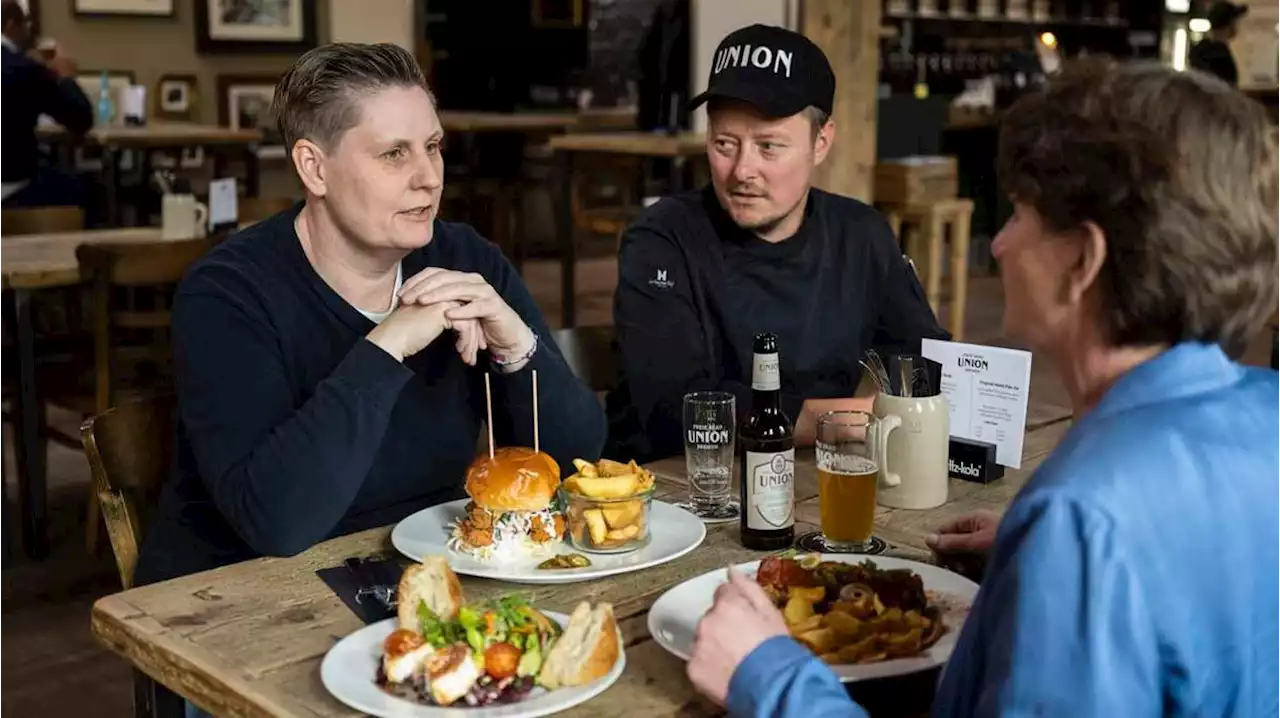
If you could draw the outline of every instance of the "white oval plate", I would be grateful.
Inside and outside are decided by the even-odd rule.
[[[948,631],[921,655],[869,664],[837,666],[830,666],[844,683],[907,674],[943,665],[951,655],[960,631],[978,590],[977,584],[959,575],[936,566],[893,557],[840,554],[823,554],[823,560],[858,564],[869,559],[882,569],[908,568],[920,575],[931,602],[939,603]],[[648,616],[648,628],[655,641],[669,652],[687,661],[690,655],[693,639],[699,620],[711,607],[715,590],[728,580],[726,571],[722,569],[706,573],[671,588],[656,601]],[[754,578],[759,561],[738,565],[738,569]]]
[[[625,652],[621,652],[612,670],[604,677],[586,685],[549,691],[538,686],[522,701],[517,703],[475,707],[449,708],[426,705],[388,694],[377,685],[376,678],[384,640],[396,627],[396,618],[389,618],[361,629],[345,637],[332,647],[321,663],[321,677],[323,685],[335,698],[348,706],[364,713],[385,718],[533,718],[562,711],[582,703],[600,694],[616,682],[625,668]],[[569,616],[554,612],[544,612],[548,617],[566,627]]]
[[[447,544],[454,520],[463,516],[468,499],[464,499],[424,509],[405,518],[394,527],[391,537],[394,548],[417,562],[430,555],[447,555],[455,573],[517,583],[534,584],[561,584],[583,581],[640,570],[671,561],[688,553],[699,546],[706,536],[706,529],[702,521],[689,512],[664,502],[653,501],[650,514],[651,536],[649,544],[627,554],[598,554],[578,550],[567,540],[557,553],[580,553],[593,563],[590,567],[574,569],[538,570],[536,565],[545,559],[481,562],[450,549]]]

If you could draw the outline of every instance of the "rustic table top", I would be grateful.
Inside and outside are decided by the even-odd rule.
[[[262,716],[347,716],[356,714],[326,693],[318,670],[323,656],[338,640],[362,627],[361,622],[317,576],[316,570],[339,565],[348,557],[390,554],[389,526],[325,542],[294,558],[269,558],[250,561],[105,597],[94,605],[91,628],[100,641],[160,682],[217,715]],[[697,575],[762,556],[740,546],[736,524],[709,526],[706,540],[697,550],[679,560],[644,571],[568,585],[531,586],[462,577],[467,600],[478,600],[516,590],[528,595],[540,608],[568,612],[581,600],[613,603],[626,644],[627,667],[619,681],[602,695],[566,713],[583,717],[713,715],[718,711],[697,697],[685,676],[683,662],[669,654],[650,638],[646,624],[649,608],[668,588]],[[1066,432],[1070,423],[1061,414],[1050,422],[1045,413],[1026,435],[1023,467],[988,485],[952,480],[949,503],[929,511],[877,508],[876,533],[890,543],[890,555],[929,561],[923,537],[945,520],[977,508],[1002,509]],[[811,451],[802,452],[797,462],[797,533],[818,529],[817,483]],[[686,492],[684,462],[682,456],[651,464],[659,483],[658,499],[681,500]]]
[[[587,152],[636,155],[650,157],[683,157],[696,156],[706,151],[706,137],[700,133],[682,133],[674,136],[670,135],[638,131],[592,132],[574,133],[552,137],[547,144],[553,151],[570,152]]]
[[[25,289],[39,289],[74,285],[80,283],[80,272],[75,252],[80,244],[141,243],[161,241],[162,235],[159,227],[134,227],[11,236],[0,241],[0,265],[4,288]]]
[[[157,121],[141,126],[123,125],[93,128],[85,136],[85,141],[94,144],[136,148],[147,147],[176,147],[190,145],[248,145],[263,141],[263,131],[255,129],[235,129],[219,125],[177,122],[161,122]],[[43,137],[54,139],[70,136],[60,125],[38,127],[38,133]]]

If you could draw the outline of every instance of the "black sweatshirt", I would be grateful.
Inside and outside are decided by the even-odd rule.
[[[137,571],[141,584],[264,555],[293,555],[324,539],[396,521],[419,509],[461,497],[466,468],[473,459],[485,410],[484,371],[491,373],[497,444],[533,446],[531,369],[539,371],[540,447],[567,468],[574,457],[598,458],[605,434],[604,416],[596,397],[571,373],[524,283],[497,249],[468,226],[436,221],[433,241],[402,260],[406,279],[429,265],[482,274],[538,335],[540,345],[528,366],[508,376],[490,370],[483,354],[478,368],[463,363],[448,332],[402,364],[364,337],[375,325],[330,288],[310,266],[293,228],[300,205],[236,235],[201,259],[179,285],[173,313],[174,361],[179,408],[174,476],[164,489],[158,513],[146,535]]]
[[[39,162],[39,146],[36,135],[38,116],[46,113],[73,134],[84,134],[93,124],[93,107],[73,77],[62,78],[45,65],[5,45],[0,52],[3,73],[2,96],[5,110],[0,121],[0,140],[5,148],[0,166],[0,180],[6,183],[30,180],[36,173]]]
[[[683,395],[694,390],[720,390],[735,393],[740,414],[749,409],[753,336],[766,330],[778,336],[784,410],[794,423],[806,398],[853,397],[862,374],[858,359],[872,346],[883,353],[919,353],[921,338],[950,338],[938,325],[913,270],[905,260],[886,221],[874,209],[856,200],[811,189],[804,219],[796,235],[777,243],[769,243],[733,223],[709,188],[666,198],[646,210],[622,236],[614,314],[621,354],[621,384],[608,398],[610,434],[605,456],[648,460],[682,453]]]

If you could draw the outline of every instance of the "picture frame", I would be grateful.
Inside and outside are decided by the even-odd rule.
[[[173,17],[175,13],[175,0],[74,0],[73,13],[78,16],[119,16],[142,17]]]
[[[159,118],[176,121],[190,121],[195,117],[198,106],[197,76],[189,74],[165,74],[157,80],[154,92],[154,115]]]
[[[106,72],[108,79],[108,93],[114,109],[114,114],[111,125],[123,125],[123,118],[121,109],[121,98],[124,89],[134,85],[135,75],[132,70],[87,70],[81,69],[76,75],[75,80],[85,94],[94,110],[95,122],[97,115],[97,106],[102,74]]]
[[[316,46],[317,40],[315,3],[311,0],[195,0],[195,25],[197,50],[201,53],[301,53]]]
[[[258,157],[264,159],[277,159],[285,157],[286,153],[283,142],[271,117],[271,103],[278,77],[270,75],[218,75],[219,123],[232,129],[259,129],[263,131],[264,138],[258,149]]]

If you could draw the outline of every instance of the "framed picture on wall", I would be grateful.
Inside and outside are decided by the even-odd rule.
[[[315,5],[314,0],[195,0],[195,21],[197,49],[203,53],[229,52],[250,53],[277,52],[301,52],[316,46],[316,28]]]
[[[155,92],[155,113],[157,117],[169,120],[189,121],[194,119],[197,106],[197,78],[193,75],[163,75],[157,82]]]
[[[74,10],[77,15],[116,15],[170,17],[174,15],[174,0],[74,0]]]
[[[265,134],[258,151],[259,158],[283,158],[285,154],[283,142],[271,117],[271,104],[277,78],[269,75],[219,75],[218,80],[219,112],[220,124],[235,129],[259,129]]]

